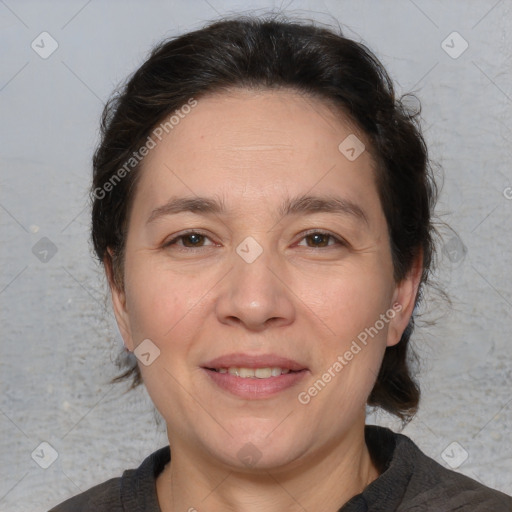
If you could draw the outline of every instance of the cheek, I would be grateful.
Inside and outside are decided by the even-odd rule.
[[[302,276],[294,283],[293,288],[297,295],[316,315],[323,326],[322,331],[327,339],[331,339],[337,348],[341,348],[350,340],[366,328],[373,326],[380,316],[387,311],[393,290],[393,284],[388,275],[373,268],[357,268],[348,267],[342,271],[325,273],[318,272],[306,278]],[[382,328],[378,329],[385,333],[386,329]]]
[[[133,337],[142,339],[147,338],[154,340],[157,345],[166,337],[186,323],[187,316],[193,311],[201,309],[201,296],[204,295],[207,283],[203,280],[174,272],[150,265],[142,257],[131,262],[127,261],[126,284],[126,294],[127,306]]]
[[[389,302],[392,296],[392,283],[387,276],[378,272],[348,272],[343,276],[333,276],[327,281],[322,294],[316,292],[308,305],[322,321],[324,336],[319,338],[322,344],[321,355],[322,363],[317,376],[321,382],[317,382],[316,389],[319,394],[325,388],[324,399],[342,405],[348,409],[363,405],[375,382],[386,346],[387,333],[391,319]]]

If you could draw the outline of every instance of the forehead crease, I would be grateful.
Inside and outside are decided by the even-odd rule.
[[[240,145],[231,144],[229,145],[224,145],[218,146],[220,150],[233,151],[243,150],[252,151],[250,150],[259,151],[285,150],[290,150],[294,149],[294,146],[289,144],[262,144]]]

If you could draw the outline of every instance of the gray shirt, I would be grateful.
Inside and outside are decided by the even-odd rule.
[[[375,464],[381,475],[360,493],[341,506],[339,512],[512,512],[512,497],[487,487],[465,476],[445,468],[427,456],[406,436],[397,434],[386,428],[366,425],[365,430],[366,443]],[[121,477],[111,479],[84,492],[53,508],[50,512],[161,512],[156,494],[156,478],[170,459],[170,450],[168,446],[158,450],[146,458],[137,469],[126,470]]]

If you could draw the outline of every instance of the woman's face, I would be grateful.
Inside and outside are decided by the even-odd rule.
[[[126,245],[123,292],[113,289],[114,309],[126,346],[141,358],[140,367],[149,395],[167,423],[171,449],[210,458],[232,467],[284,467],[333,447],[355,429],[362,430],[366,400],[373,387],[386,346],[397,343],[407,324],[417,289],[417,275],[395,284],[387,227],[376,188],[372,157],[359,145],[365,137],[347,122],[335,117],[324,103],[289,91],[241,92],[205,97],[146,155],[130,217]],[[257,368],[256,376],[244,378]],[[271,372],[262,368],[282,368]]]

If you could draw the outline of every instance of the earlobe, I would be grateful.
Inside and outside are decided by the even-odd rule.
[[[421,250],[416,257],[412,266],[408,274],[396,287],[393,297],[393,308],[395,315],[391,321],[388,330],[387,346],[392,346],[398,344],[408,324],[414,309],[423,271],[423,256]]]
[[[106,254],[103,262],[110,290],[113,309],[119,331],[123,339],[125,347],[130,351],[134,349],[131,335],[131,331],[128,311],[127,310],[126,297],[124,289],[120,288],[115,279],[113,267],[113,252],[111,248],[107,248],[108,256]]]

